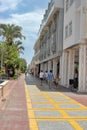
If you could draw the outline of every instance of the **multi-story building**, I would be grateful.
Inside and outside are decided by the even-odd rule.
[[[34,76],[38,76],[38,75],[40,72],[40,57],[39,59],[40,55],[40,40],[38,39],[35,44],[34,47]]]
[[[39,58],[39,62],[35,64],[39,67],[37,69],[39,73],[40,70],[46,71],[53,70],[54,75],[59,74],[60,58],[62,56],[63,42],[63,17],[64,13],[62,12],[64,12],[63,8],[64,4],[63,6],[63,0],[51,0],[51,1],[48,5],[48,6],[47,10],[46,10],[40,27],[38,40],[36,42],[34,48],[37,53],[35,53],[35,56]],[[39,49],[36,49],[37,48]]]
[[[44,14],[42,22],[40,27],[38,39],[35,44],[34,48],[36,53],[35,54],[35,59],[38,59],[34,62],[36,62],[35,66],[37,66],[38,73],[42,68],[43,71],[48,70],[48,71],[52,69],[54,75],[58,74],[60,77],[60,81],[61,85],[68,87],[71,81],[74,81],[74,87],[76,87],[78,91],[83,92],[87,92],[87,0],[51,0],[51,1],[48,5],[48,7]]]
[[[28,71],[32,73],[34,76],[35,74],[35,57],[33,57],[29,66],[28,67]]]
[[[70,79],[74,79],[74,82],[76,77],[77,79],[75,84],[74,84],[78,91],[83,92],[87,92],[87,0],[64,0],[64,19],[63,42],[63,52],[61,62],[62,60],[62,65],[60,73],[61,75],[61,84],[65,86],[69,87],[69,83]]]

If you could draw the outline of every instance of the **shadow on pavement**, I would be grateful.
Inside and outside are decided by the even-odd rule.
[[[62,86],[58,86],[58,88],[56,88],[55,84],[52,84],[52,86],[50,90],[49,87],[47,83],[45,82],[47,81],[43,81],[43,85],[41,87],[39,78],[34,77],[34,76],[29,74],[28,76],[25,76],[25,80],[27,85],[35,85],[42,91],[53,91],[57,92],[55,91],[64,92],[70,92],[72,91],[68,88],[66,88]]]

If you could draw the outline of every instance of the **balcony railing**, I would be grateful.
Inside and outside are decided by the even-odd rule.
[[[56,43],[56,32],[53,37],[53,43]]]
[[[51,50],[53,53],[56,52],[56,43],[53,43],[51,46]]]
[[[47,51],[48,57],[50,54],[50,47],[48,47]]]
[[[81,0],[76,0],[76,8],[80,7],[81,3]]]
[[[44,15],[43,18],[42,22],[40,26],[39,33],[39,35],[42,29],[45,24],[45,23],[49,16],[51,11],[54,4],[54,0],[51,0],[51,1],[48,6],[48,9],[46,10]]]
[[[57,24],[53,23],[52,28],[52,32],[56,31],[56,25]]]
[[[48,6],[48,8],[45,13],[43,21],[45,21],[49,15],[50,12],[54,4],[54,0],[51,0],[51,1]]]

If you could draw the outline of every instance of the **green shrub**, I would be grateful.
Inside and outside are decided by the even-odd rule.
[[[17,79],[18,77],[18,75],[14,75],[13,79]]]

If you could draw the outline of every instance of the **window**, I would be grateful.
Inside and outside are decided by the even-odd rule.
[[[72,35],[72,20],[69,24],[69,36]]]
[[[74,0],[64,0],[66,1],[65,3],[65,7],[66,13],[67,11],[72,4],[73,4]]]
[[[71,6],[74,0],[70,0],[70,6]]]
[[[66,26],[65,29],[65,38],[69,37],[68,36],[68,26]]]
[[[69,2],[69,0],[66,0],[66,12],[68,10]]]

